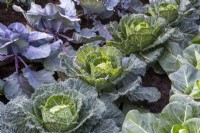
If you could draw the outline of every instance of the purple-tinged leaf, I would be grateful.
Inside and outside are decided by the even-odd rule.
[[[27,78],[31,86],[35,89],[39,88],[42,84],[47,84],[55,82],[55,80],[53,76],[54,72],[44,70],[36,71],[30,70],[29,68],[25,68],[21,71],[23,71],[23,76]]]
[[[25,57],[31,60],[38,59],[40,59],[45,58],[49,56],[51,51],[51,48],[49,44],[47,44],[37,47],[29,46],[29,47],[26,51],[22,53]]]
[[[104,39],[104,38],[98,35],[96,35],[95,30],[90,29],[86,28],[85,28],[83,29],[82,29],[80,33],[75,32],[72,37],[75,42],[80,43],[86,43],[84,44],[89,43],[99,44],[106,39]]]
[[[105,41],[110,41],[112,38],[111,34],[110,34],[106,28],[107,27],[100,22],[101,21],[96,21],[95,23],[94,21],[94,26],[95,24],[94,28],[97,32],[98,30],[99,35],[105,38],[107,40]]]
[[[59,71],[61,70],[60,65],[60,58],[59,60],[58,56],[62,50],[61,48],[61,44],[64,43],[60,40],[59,40],[55,42],[50,45],[51,47],[51,52],[49,56],[50,57],[45,58],[43,62],[43,65],[46,70],[53,71]]]
[[[6,78],[5,77],[4,93],[7,99],[9,99],[9,100],[14,98],[20,95],[25,95],[29,97],[30,97],[33,92],[33,88],[30,85],[27,79],[21,74],[13,73],[13,74]]]
[[[73,1],[71,0],[60,0],[61,4],[59,6],[63,8],[65,11],[64,15],[67,16],[71,17],[71,19],[70,19],[72,22],[74,17],[75,21],[77,21],[75,5]],[[62,16],[62,14],[64,13],[60,12]]]
[[[53,36],[49,34],[43,32],[39,32],[35,31],[36,32],[33,32],[29,35],[28,40],[30,42],[32,42],[40,40],[51,41],[53,38]]]
[[[13,23],[8,26],[8,29],[14,32],[19,33],[28,33],[28,31],[25,26],[21,23],[15,22],[17,23]]]
[[[119,0],[106,0],[105,5],[106,3],[106,9],[109,10],[114,10],[114,7],[117,6],[118,2],[119,4]]]
[[[18,39],[20,40],[15,40],[17,41],[13,42],[12,48],[14,53],[16,54],[24,52],[29,46],[29,42],[28,42],[25,40]]]

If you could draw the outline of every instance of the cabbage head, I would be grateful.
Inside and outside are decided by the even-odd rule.
[[[102,119],[102,115],[106,109],[105,104],[98,99],[97,98],[97,93],[94,88],[86,83],[81,81],[77,79],[69,79],[64,82],[59,82],[52,84],[45,85],[40,88],[33,94],[31,99],[27,99],[26,97],[22,96],[16,98],[12,100],[5,106],[5,110],[1,112],[1,116],[2,116],[1,120],[2,132],[36,133],[41,132],[60,132],[65,133],[74,132],[78,133],[83,132],[90,132],[98,123]]]
[[[101,47],[97,45],[89,44],[82,46],[77,52],[75,56],[71,57],[70,57],[64,54],[61,55],[61,65],[63,69],[67,76],[72,77],[79,77],[84,80],[88,82],[94,86],[100,91],[103,89],[106,91],[111,91],[110,88],[115,85],[122,79],[126,76],[125,75],[131,71],[135,68],[142,66],[144,66],[144,74],[146,69],[146,64],[138,59],[137,57],[133,55],[129,57],[125,58],[124,57],[122,53],[116,48],[111,46],[105,46]],[[140,63],[137,67],[135,64],[139,62]]]
[[[147,5],[146,9],[146,13],[149,15],[153,16],[157,16],[156,15],[165,19],[167,22],[169,24],[179,19],[180,17],[180,7],[176,1],[177,0],[166,1],[168,0],[162,0],[158,1],[151,1],[149,5]]]
[[[112,36],[114,38],[105,44],[108,46],[112,46],[116,47],[122,52],[127,55],[129,55],[132,53],[139,53],[164,43],[170,37],[172,30],[165,30],[166,24],[166,22],[164,18],[158,17],[151,17],[141,14],[135,14],[127,16],[126,16],[121,19],[119,23],[115,22],[109,23],[111,24],[106,27]]]
[[[176,20],[179,14],[178,10],[178,6],[174,4],[167,3],[163,3],[159,5],[158,10],[159,8],[159,13],[160,17],[162,17],[166,19],[168,23],[172,22],[172,21]]]

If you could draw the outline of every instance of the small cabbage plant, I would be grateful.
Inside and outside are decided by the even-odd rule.
[[[70,57],[64,54],[61,55],[61,65],[66,74],[70,77],[79,77],[84,80],[88,82],[97,88],[99,91],[103,89],[110,92],[109,88],[115,85],[124,78],[126,74],[127,74],[132,70],[134,66],[134,62],[140,61],[144,69],[142,70],[145,70],[146,65],[145,64],[145,63],[141,61],[133,55],[129,58],[123,58],[123,54],[116,48],[111,46],[106,46],[100,47],[97,45],[89,44],[87,44],[83,46],[78,50],[76,55],[72,57]],[[131,60],[134,58],[136,60]]]
[[[151,16],[158,16],[164,18],[170,26],[175,26],[179,27],[178,24],[180,24],[181,21],[187,21],[186,17],[190,17],[190,19],[195,19],[195,14],[197,13],[195,8],[195,4],[197,1],[196,2],[187,0],[189,1],[170,0],[151,0],[149,4],[145,7],[146,9],[146,14],[150,15]]]
[[[152,16],[158,16],[164,18],[167,22],[169,24],[179,19],[180,19],[180,14],[179,12],[180,8],[177,2],[174,0],[169,1],[165,0],[160,0],[156,1],[151,1],[149,5],[147,5],[146,9],[146,13]]]
[[[30,10],[26,11],[24,11],[21,7],[14,5],[13,7],[16,11],[21,12],[22,12],[25,18],[30,25],[35,29],[41,31],[47,31],[50,33],[56,34],[59,32],[64,32],[69,29],[78,28],[78,22],[79,20],[77,16],[74,2],[71,0],[60,0],[60,4],[58,5],[51,3],[46,4],[44,8],[43,8],[39,5],[34,3],[34,2],[31,3]]]
[[[98,95],[94,88],[86,83],[81,81],[77,79],[69,79],[64,82],[59,82],[51,84],[45,85],[40,88],[32,95],[31,99],[27,99],[25,96],[20,96],[16,98],[11,100],[5,107],[5,108],[1,113],[1,127],[2,132],[24,132],[28,133],[49,132],[74,132],[78,133],[85,132],[92,132],[95,128],[95,126],[99,123],[102,118],[104,112],[105,112],[106,108],[105,104],[97,98]]]
[[[150,102],[156,102],[160,97],[160,92],[158,92],[157,88],[153,87],[141,87],[141,78],[146,72],[146,63],[142,61],[133,54],[128,57],[124,57],[122,53],[116,48],[111,46],[105,46],[101,47],[97,45],[90,44],[86,44],[80,48],[74,56],[69,56],[65,54],[60,54],[61,62],[61,66],[63,70],[67,76],[72,77],[79,78],[89,83],[95,87],[101,96],[103,100],[111,102],[116,101],[119,97],[123,96],[127,96],[131,101],[142,101],[146,100]]]
[[[151,133],[198,133],[200,130],[200,114],[199,110],[200,104],[189,97],[185,95],[173,95],[170,99],[170,103],[165,107],[159,116],[155,115],[151,113],[140,113],[139,111],[135,110],[130,111],[127,115],[123,124],[122,131],[122,133]]]
[[[26,94],[30,96],[32,92],[42,84],[51,83],[55,81],[54,77],[53,76],[54,72],[49,71],[45,70],[35,71],[30,69],[29,65],[25,62],[24,58],[28,59],[30,61],[34,61],[41,62],[43,63],[45,67],[51,63],[51,67],[53,66],[51,62],[47,60],[53,60],[52,55],[54,55],[56,51],[57,52],[61,51],[60,48],[62,41],[59,40],[52,43],[53,39],[53,36],[46,33],[34,31],[31,31],[22,24],[17,22],[9,25],[8,27],[0,23],[0,59],[1,65],[5,63],[6,65],[6,61],[15,62],[15,67],[16,71],[11,75],[10,76],[5,78],[5,85],[2,87],[4,91],[4,93],[7,99],[11,99],[17,96],[22,94]],[[23,70],[19,63],[20,61],[25,67]]]
[[[116,47],[125,54],[129,55],[132,53],[138,53],[143,52],[163,43],[168,39],[173,31],[171,28],[169,31],[165,31],[166,22],[165,19],[158,17],[151,17],[141,14],[133,14],[135,15],[126,16],[122,18],[118,24],[115,22],[111,23],[107,28],[113,37],[114,38],[105,44],[108,46],[112,46]]]

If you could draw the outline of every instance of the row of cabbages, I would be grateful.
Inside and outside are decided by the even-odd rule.
[[[36,4],[32,3],[30,9],[26,11],[19,7],[14,5],[13,8],[17,11],[22,12],[28,23],[27,27],[19,23],[13,23],[7,27],[0,23],[0,60],[3,62],[8,59],[13,59],[15,63],[16,72],[3,80],[0,80],[0,89],[10,102],[5,105],[1,104],[1,132],[6,133],[34,133],[53,132],[98,133],[102,132],[107,133],[116,133],[120,132],[125,133],[176,133],[180,132],[193,133],[200,131],[200,114],[199,110],[200,88],[200,51],[199,22],[199,1],[180,0],[166,0],[150,1],[150,4],[144,6],[141,2],[136,0],[122,1],[115,0],[107,1],[85,0],[60,0],[61,4],[58,5],[50,3],[43,8]],[[172,83],[172,95],[169,103],[160,114],[143,113],[144,109],[135,106],[134,101],[141,101],[156,102],[161,96],[159,91],[154,87],[145,87],[141,86],[142,80],[141,76],[145,75],[146,71],[150,66],[158,73],[167,73]],[[82,24],[76,12],[76,6],[80,6],[83,10],[83,16],[87,17],[93,21],[93,29],[83,28]],[[104,19],[111,17],[115,12],[120,19],[119,23],[115,21],[103,26]],[[43,64],[44,69],[39,71],[31,70],[31,66],[26,64],[26,60],[29,64],[37,62]],[[85,44],[76,51],[68,44]],[[73,29],[75,30],[72,37],[68,37],[63,33]],[[56,72],[59,78],[57,82],[52,75]],[[25,68],[20,69],[18,61],[24,64]],[[63,43],[64,38],[67,42]]]

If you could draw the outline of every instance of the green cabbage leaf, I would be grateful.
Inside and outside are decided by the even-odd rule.
[[[178,95],[173,95],[170,99],[170,103],[164,108],[162,112],[158,115],[150,113],[140,113],[139,111],[135,110],[130,111],[127,115],[123,124],[122,131],[122,133],[174,133],[198,133],[200,130],[200,110],[199,112],[200,103],[195,101],[191,98],[188,96],[180,94],[176,94]]]

